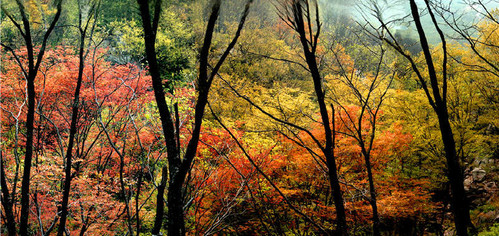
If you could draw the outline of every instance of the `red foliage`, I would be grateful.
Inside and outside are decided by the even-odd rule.
[[[74,176],[70,199],[70,219],[67,224],[71,231],[79,231],[84,224],[89,234],[95,232],[106,233],[116,219],[123,218],[124,202],[119,198],[118,168],[120,161],[103,132],[105,126],[113,143],[122,147],[127,155],[124,172],[129,184],[133,184],[135,174],[139,168],[139,155],[135,156],[139,142],[146,147],[150,147],[156,143],[155,128],[144,115],[152,107],[151,100],[150,78],[135,64],[114,65],[105,60],[106,49],[95,49],[89,53],[86,59],[79,108],[78,131],[74,156]],[[79,60],[72,47],[57,47],[47,51],[35,82],[36,95],[35,144],[34,171],[32,175],[34,186],[32,192],[32,219],[39,219],[32,222],[33,231],[41,233],[40,229],[47,230],[54,220],[62,195],[61,187],[63,178],[62,161],[69,131],[72,103],[77,76]],[[3,55],[1,78],[2,99],[1,104],[2,139],[4,156],[7,163],[6,175],[11,189],[18,169],[15,159],[22,157],[24,142],[23,132],[27,108],[25,104],[25,80],[23,73],[13,57],[9,55]],[[26,63],[26,50],[15,51],[21,63]]]

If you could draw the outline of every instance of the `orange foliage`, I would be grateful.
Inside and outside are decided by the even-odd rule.
[[[148,126],[149,122],[138,114],[145,113],[151,100],[150,79],[138,66],[130,64],[122,65],[113,65],[105,59],[106,49],[96,49],[88,54],[86,61],[80,98],[78,128],[74,165],[74,174],[69,205],[71,217],[67,224],[71,232],[81,230],[84,225],[88,234],[111,234],[116,232],[116,227],[110,227],[118,219],[123,219],[124,204],[120,197],[118,168],[120,160],[103,133],[103,126],[99,124],[101,119],[109,133],[111,140],[125,147],[124,141],[130,146],[129,153],[137,153],[138,141],[148,148],[156,143],[154,127]],[[79,60],[72,47],[57,47],[47,51],[35,82],[36,95],[35,148],[34,166],[32,176],[33,180],[31,219],[40,219],[33,222],[33,230],[46,229],[51,225],[58,213],[62,196],[63,165],[62,161],[69,131],[72,101],[78,73]],[[16,168],[16,156],[22,155],[22,150],[15,151],[15,147],[24,147],[24,136],[15,134],[15,127],[19,124],[19,133],[23,133],[27,109],[25,102],[25,80],[22,72],[12,56],[6,56],[1,73],[2,109],[2,138],[5,160],[8,164],[6,171],[7,180],[12,189]],[[124,160],[126,168],[123,172],[131,185],[139,168],[135,163],[139,163],[138,156],[130,155]],[[26,62],[26,50],[22,49],[16,52],[22,64]],[[136,130],[131,123],[131,117],[134,118]]]

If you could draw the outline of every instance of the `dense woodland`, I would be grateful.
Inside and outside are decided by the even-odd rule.
[[[0,235],[361,235],[499,235],[498,161],[499,153],[499,17],[498,2],[481,0],[453,1],[423,0],[384,1],[368,0],[352,2],[317,0],[3,0],[1,4],[1,148],[0,152],[1,220]]]

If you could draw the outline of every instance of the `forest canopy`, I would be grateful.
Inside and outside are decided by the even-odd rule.
[[[372,0],[343,1],[305,0],[5,0],[1,2],[0,83],[0,234],[10,235],[421,235],[499,235],[499,118],[499,1],[469,0],[406,0],[393,2]]]

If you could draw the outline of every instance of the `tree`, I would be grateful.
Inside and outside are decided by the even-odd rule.
[[[35,49],[33,41],[31,15],[27,14],[25,5],[20,1],[16,1],[17,7],[21,16],[21,23],[15,19],[15,17],[2,3],[2,10],[14,25],[22,36],[28,53],[28,64],[27,66],[18,61],[20,67],[22,67],[23,74],[27,82],[27,90],[28,110],[26,124],[26,146],[22,181],[21,198],[21,215],[19,229],[20,235],[28,235],[29,204],[30,180],[33,151],[33,138],[35,107],[35,90],[34,81],[36,77],[46,49],[48,39],[56,25],[61,13],[62,7],[62,1],[58,0],[54,2],[56,6],[56,12],[49,26],[43,34],[41,45],[35,60]],[[9,234],[16,235],[14,220],[10,219],[8,222]],[[11,205],[5,209],[11,211],[13,202],[5,202],[5,205]],[[2,44],[2,46],[13,53],[15,52],[11,47]],[[11,199],[4,195],[7,201]],[[8,194],[8,189],[3,192]],[[13,216],[9,212],[8,217]]]
[[[99,124],[99,115],[104,116],[104,128],[118,130],[119,134],[112,136],[116,140],[122,141],[124,136],[129,138],[125,151],[132,154],[137,148],[137,139],[150,151],[152,157],[158,156],[159,149],[150,128],[145,124],[154,123],[154,119],[147,120],[140,112],[147,109],[150,100],[149,79],[139,67],[134,65],[112,65],[101,58],[106,54],[106,50],[93,48],[85,59],[85,68],[81,88],[77,125],[74,143],[70,190],[68,198],[68,222],[65,231],[94,234],[100,232],[111,234],[106,228],[114,221],[125,223],[122,211],[124,204],[119,196],[121,191],[118,187],[120,160],[109,145]],[[65,140],[69,135],[73,100],[71,95],[76,87],[75,81],[78,77],[80,60],[73,47],[59,47],[47,50],[45,60],[40,66],[40,72],[35,80],[37,102],[35,112],[41,118],[35,120],[34,165],[32,176],[30,212],[30,231],[34,234],[47,235],[57,229],[63,196],[64,158],[69,144]],[[25,121],[26,107],[21,101],[25,98],[26,90],[18,78],[22,72],[11,55],[3,60],[2,77],[2,101],[0,105],[2,115],[2,143],[5,150],[2,157],[5,164],[5,185],[13,188],[12,192],[17,193],[19,188],[16,184],[17,173],[21,166],[16,148],[24,143],[25,139],[14,130],[22,128]],[[135,165],[128,164],[141,162],[140,154],[125,160],[124,165],[128,167],[123,172],[125,178],[136,182]],[[21,61],[26,60],[26,51],[18,50],[15,54],[21,56]],[[135,117],[135,130],[130,124],[122,121]],[[19,217],[18,207],[14,207],[14,217]],[[149,183],[145,183],[144,192],[149,188]],[[141,197],[139,201],[146,202],[147,198]],[[14,202],[18,196],[14,193]],[[116,226],[112,231],[117,232]]]
[[[91,35],[95,25],[91,26],[91,22],[98,10],[100,1],[98,2],[86,2],[78,1],[79,15],[79,24],[78,26],[80,34],[79,51],[79,61],[77,83],[74,94],[74,98],[72,106],[72,111],[70,129],[69,138],[65,160],[65,177],[63,193],[63,198],[61,206],[61,210],[60,221],[58,231],[58,236],[63,236],[65,232],[66,222],[68,211],[68,204],[71,186],[71,180],[72,178],[71,173],[73,149],[75,136],[77,132],[77,123],[79,107],[81,86],[82,86],[85,58],[86,54],[88,54],[88,50],[85,50],[85,42],[87,35],[89,29]],[[91,4],[88,9],[83,9],[87,4]],[[88,11],[86,16],[84,11]]]
[[[248,0],[246,4],[236,32],[232,40],[209,73],[209,63],[210,49],[216,22],[220,12],[221,0],[212,1],[212,6],[199,58],[199,72],[196,84],[197,96],[195,108],[193,130],[184,153],[180,151],[180,135],[177,104],[171,109],[165,101],[165,94],[155,46],[158,27],[162,4],[162,0],[155,0],[152,12],[148,0],[138,0],[139,10],[141,15],[144,34],[146,57],[153,83],[155,97],[160,117],[167,150],[168,166],[163,166],[161,183],[158,187],[157,200],[157,213],[152,234],[159,235],[163,220],[164,209],[163,194],[168,180],[168,235],[185,235],[183,191],[184,184],[186,176],[191,168],[192,163],[196,155],[204,113],[211,85],[220,68],[239,38],[242,29],[249,11],[252,0]],[[167,88],[173,88],[172,81],[166,81]]]
[[[338,179],[337,167],[334,152],[334,136],[329,119],[329,114],[325,100],[325,92],[323,86],[323,81],[317,63],[317,53],[320,31],[321,33],[321,24],[319,16],[319,11],[317,1],[311,3],[307,0],[293,0],[280,2],[280,9],[278,8],[280,18],[294,30],[298,35],[303,51],[310,75],[312,76],[316,98],[318,103],[322,122],[326,138],[324,146],[321,148],[327,162],[328,172],[337,215],[337,234],[346,234],[346,220],[344,202]],[[315,18],[315,22],[311,21]]]
[[[376,136],[379,112],[382,105],[393,80],[394,76],[386,64],[385,59],[386,50],[382,44],[371,46],[364,45],[366,50],[372,55],[376,64],[372,70],[363,68],[361,65],[355,65],[356,62],[349,62],[342,58],[347,56],[342,54],[344,53],[340,45],[332,46],[334,56],[339,77],[335,84],[330,83],[331,88],[336,85],[334,100],[340,109],[344,111],[345,117],[340,116],[341,122],[346,129],[342,133],[355,139],[361,149],[361,153],[364,158],[369,185],[369,189],[370,195],[368,199],[371,205],[373,213],[373,235],[380,235],[380,222],[376,200],[376,192],[372,170],[371,157]],[[345,101],[348,104],[358,106],[361,111],[348,111],[345,105]],[[353,96],[349,97],[344,91],[349,91]],[[333,113],[333,123],[334,121],[334,107],[332,106]],[[345,86],[337,86],[342,83]]]
[[[411,17],[414,21],[419,38],[424,57],[424,61],[428,69],[426,77],[422,72],[421,68],[415,59],[397,40],[390,28],[390,24],[384,20],[378,6],[372,7],[373,13],[381,26],[377,27],[369,23],[370,30],[376,30],[378,38],[389,45],[407,60],[412,68],[417,77],[418,82],[423,89],[431,106],[438,118],[440,132],[444,147],[447,166],[447,175],[449,179],[451,187],[451,204],[454,215],[454,222],[456,229],[458,235],[468,235],[468,230],[473,228],[469,212],[469,205],[464,188],[463,180],[464,182],[463,171],[459,159],[457,155],[456,146],[449,117],[447,98],[448,86],[447,62],[448,58],[446,39],[442,31],[434,14],[434,10],[431,6],[429,0],[424,1],[426,10],[431,18],[433,25],[437,31],[442,44],[443,56],[441,63],[441,74],[435,69],[437,65],[433,58],[426,34],[425,30],[422,25],[420,13],[418,6],[414,0],[410,0]]]

